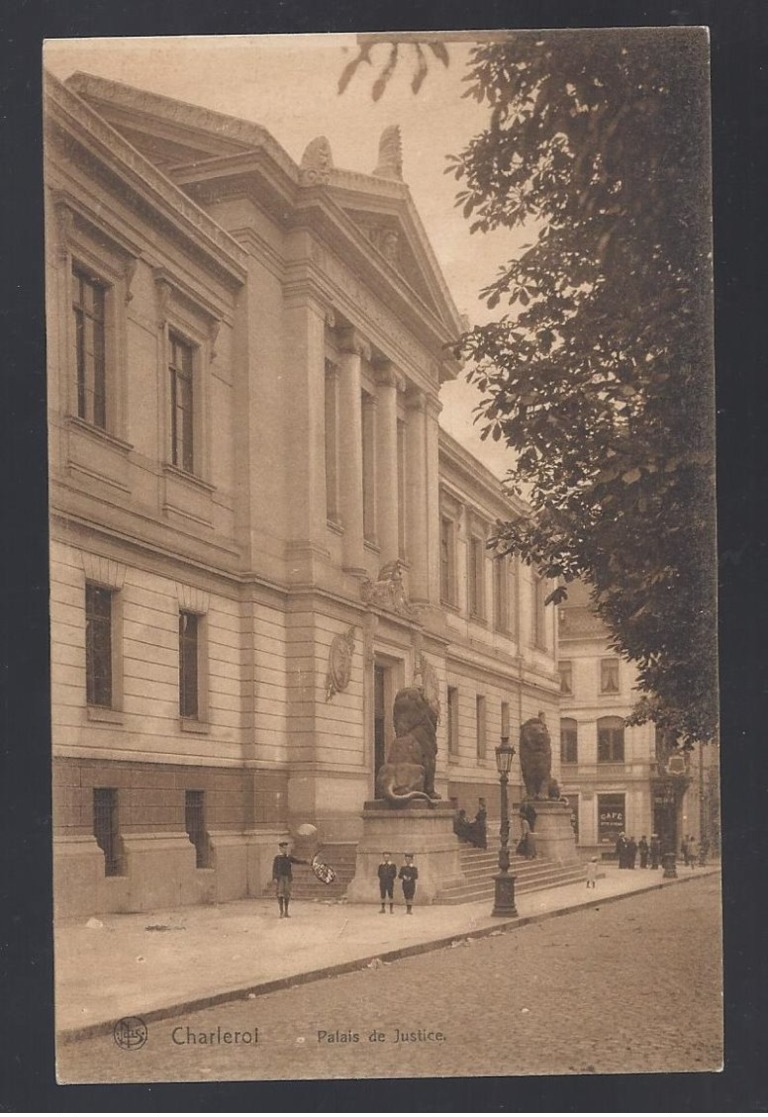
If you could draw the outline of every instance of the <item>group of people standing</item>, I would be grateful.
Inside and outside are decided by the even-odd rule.
[[[704,837],[699,844],[694,835],[686,835],[681,844],[681,853],[685,865],[691,868],[695,868],[697,863],[701,866],[705,866],[707,857],[709,852],[709,841]]]
[[[418,870],[414,863],[414,854],[408,852],[404,854],[405,864],[400,867],[399,872],[388,851],[382,853],[383,860],[378,867],[378,876],[381,901],[380,914],[385,913],[385,905],[388,900],[390,913],[394,913],[394,884],[396,879],[400,879],[402,883],[403,896],[406,903],[406,914],[412,914],[412,908],[418,876]]]
[[[474,820],[468,820],[465,809],[458,809],[454,816],[453,826],[454,832],[461,840],[482,849],[487,849],[487,815],[486,800],[481,797],[478,801],[478,808]]]
[[[619,869],[635,869],[637,860],[639,855],[639,865],[641,869],[649,868],[658,869],[660,864],[661,856],[661,844],[657,834],[652,834],[650,843],[647,839],[646,835],[642,835],[640,841],[636,841],[634,835],[628,838],[622,831],[616,843],[616,851]]]

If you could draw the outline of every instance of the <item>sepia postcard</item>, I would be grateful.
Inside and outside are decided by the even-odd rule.
[[[47,40],[44,49],[45,268],[48,402],[57,1080],[63,1084],[426,1078],[720,1071],[723,1065],[719,769],[714,592],[714,448],[707,30],[680,28]]]

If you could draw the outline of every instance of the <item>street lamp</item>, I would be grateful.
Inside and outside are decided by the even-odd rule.
[[[495,749],[496,763],[500,781],[501,817],[500,833],[499,872],[494,876],[495,888],[495,901],[492,916],[517,917],[514,894],[515,876],[509,873],[510,859],[508,846],[510,825],[509,820],[507,784],[512,761],[515,754],[515,748],[509,745],[509,737],[502,737],[500,746]]]

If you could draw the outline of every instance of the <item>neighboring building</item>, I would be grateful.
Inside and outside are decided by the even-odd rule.
[[[457,373],[444,347],[462,328],[401,174],[397,134],[386,133],[373,174],[336,170],[327,141],[314,140],[298,167],[262,127],[102,79],[77,74],[65,84],[46,80],[46,248],[50,456],[52,698],[56,901],[60,913],[131,910],[260,894],[269,877],[276,839],[300,823],[315,823],[325,843],[355,843],[391,729],[392,698],[399,687],[417,678],[441,701],[437,790],[473,811],[479,794],[499,803],[493,748],[504,733],[516,743],[521,721],[542,710],[554,731],[558,716],[555,609],[543,607],[548,586],[523,565],[493,559],[483,545],[497,518],[515,516],[522,507],[502,498],[497,480],[438,427],[440,384]],[[511,796],[520,795],[519,770],[512,776]]]
[[[664,848],[678,849],[685,833],[701,834],[698,789],[692,787],[692,777],[700,762],[701,747],[693,750],[697,758],[691,762],[691,752],[661,739],[652,723],[627,727],[625,720],[637,700],[635,668],[610,649],[607,630],[591,606],[588,588],[580,582],[568,586],[568,599],[559,607],[560,747],[562,790],[572,804],[579,845],[604,852],[612,851],[620,831],[637,838],[657,832]]]

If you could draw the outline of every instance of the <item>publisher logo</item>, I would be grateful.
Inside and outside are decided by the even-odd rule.
[[[146,1044],[148,1036],[147,1026],[140,1017],[134,1016],[120,1019],[114,1026],[113,1033],[115,1044],[125,1050],[138,1050]]]

